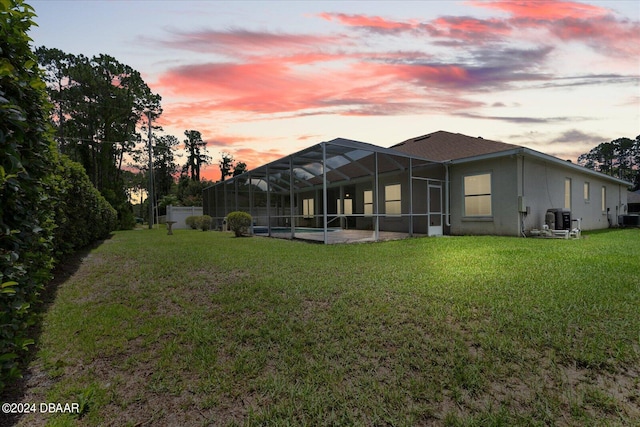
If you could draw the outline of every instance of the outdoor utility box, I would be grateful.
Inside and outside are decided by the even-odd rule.
[[[620,225],[624,227],[640,227],[640,215],[620,215],[618,219],[619,226]]]
[[[554,208],[552,209],[548,209],[545,218],[545,222],[551,229],[564,230],[571,230],[571,215],[570,210],[564,209]],[[553,223],[549,223],[553,220]]]

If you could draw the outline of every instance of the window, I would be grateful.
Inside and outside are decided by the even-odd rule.
[[[303,202],[303,217],[306,218],[313,218],[314,216],[314,201],[313,197],[308,199],[304,199]]]
[[[565,182],[565,187],[564,208],[570,210],[571,208],[571,179],[566,177]]]
[[[606,212],[606,188],[604,185],[601,190],[601,209],[603,213]]]
[[[401,184],[393,184],[385,186],[385,211],[386,215],[398,216],[401,215]]]
[[[491,173],[486,174],[464,176],[464,212],[465,216],[492,216],[491,195]]]
[[[344,215],[352,215],[353,211],[352,206],[352,199],[348,198],[346,199],[342,199],[342,204],[344,204]],[[341,202],[340,198],[337,201],[337,213],[338,215],[342,215]]]
[[[373,214],[373,191],[371,190],[366,190],[363,192],[364,206],[364,215],[367,216],[372,216]]]
[[[590,200],[590,184],[589,182],[585,182],[584,184],[583,193],[584,200],[585,202],[589,202]]]

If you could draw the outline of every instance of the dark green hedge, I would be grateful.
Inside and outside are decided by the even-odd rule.
[[[97,240],[106,238],[118,225],[117,212],[104,198],[91,182],[81,164],[72,161],[65,156],[60,156],[53,179],[51,190],[56,199],[55,212],[54,248],[57,256],[61,256],[88,245]]]
[[[106,237],[115,226],[116,212],[93,187],[80,166],[58,155],[52,138],[44,83],[34,55],[30,49],[27,31],[33,23],[33,9],[21,0],[0,1],[0,392],[7,382],[20,376],[20,358],[34,341],[28,337],[28,328],[35,323],[36,318],[33,307],[38,300],[38,296],[50,278],[56,255],[65,254],[98,239]]]
[[[36,61],[30,50],[26,33],[31,24],[33,10],[18,0],[8,3],[0,2],[0,240],[0,387],[7,380],[19,376],[18,357],[33,341],[27,337],[26,330],[35,321],[31,308],[44,284],[49,278],[52,262],[54,220],[51,208],[51,200],[45,189],[46,182],[52,174],[53,156],[51,139],[48,135],[48,115],[43,106],[46,101],[44,87]]]

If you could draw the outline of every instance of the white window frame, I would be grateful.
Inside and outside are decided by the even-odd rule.
[[[492,172],[484,172],[482,173],[476,173],[463,176],[463,209],[465,217],[474,218],[489,218],[493,216],[493,210],[492,203],[493,199],[492,194]],[[467,189],[469,183],[466,179],[474,177],[482,177],[484,176],[488,176],[489,192],[472,192]],[[489,202],[488,211],[480,211],[476,214],[469,214],[468,203],[473,200],[478,201],[480,197],[484,198],[489,197]]]
[[[602,213],[606,213],[606,186],[602,186],[601,191],[601,209]]]

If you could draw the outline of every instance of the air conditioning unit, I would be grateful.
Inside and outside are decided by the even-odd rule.
[[[618,223],[620,226],[627,227],[640,227],[640,215],[637,215],[629,214],[627,215],[620,215],[618,218]]]
[[[571,214],[570,210],[557,208],[553,208],[547,210],[545,217],[545,224],[552,230],[571,230]]]

